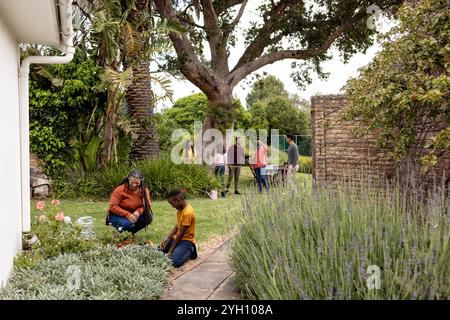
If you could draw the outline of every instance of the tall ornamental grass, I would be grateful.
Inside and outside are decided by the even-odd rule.
[[[243,200],[243,208],[239,215],[240,231],[233,241],[231,259],[232,266],[236,273],[237,284],[249,299],[450,299],[450,213],[448,192],[435,188],[427,202],[420,201],[415,196],[402,194],[397,187],[384,192],[366,187],[355,189],[343,186],[334,192],[326,189],[312,190],[303,185],[273,190],[267,195],[247,194]],[[380,268],[380,283],[375,280],[376,275],[367,269],[374,264]],[[374,284],[381,285],[378,290]]]

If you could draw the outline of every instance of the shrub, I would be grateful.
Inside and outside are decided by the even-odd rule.
[[[355,190],[351,188],[340,188],[335,193],[325,189],[312,191],[303,186],[297,186],[289,190],[275,189],[265,198],[249,194],[245,196],[240,216],[241,222],[240,231],[233,241],[231,262],[236,274],[237,284],[250,299],[450,299],[450,283],[447,278],[450,266],[450,222],[448,214],[448,192],[436,191],[426,203],[396,190],[392,192],[376,192],[370,188]],[[368,269],[370,265],[377,265],[381,270],[381,289],[367,289]]]
[[[306,156],[299,156],[299,172],[311,174],[312,172],[312,157]]]
[[[173,164],[168,154],[155,159],[137,162],[131,165],[125,164],[110,166],[101,171],[97,172],[94,176],[94,188],[96,195],[107,198],[118,184],[127,174],[131,168],[137,168],[142,171],[145,177],[145,181],[150,190],[152,199],[164,199],[167,192],[172,189],[178,188],[187,190],[187,195],[195,197],[205,197],[207,191],[219,186],[215,177],[210,173],[206,167],[202,165],[180,164]]]
[[[61,209],[59,200],[53,200],[50,206],[46,206],[44,201],[39,201],[35,207],[40,211],[39,216],[35,216],[35,220],[32,224],[33,234],[37,235],[39,241],[17,256],[15,260],[15,266],[19,268],[33,267],[40,260],[56,256],[62,253],[71,253],[85,251],[91,249],[95,243],[90,239],[86,239],[81,236],[81,227],[72,222],[69,216],[65,216]]]
[[[140,299],[157,299],[163,292],[166,286],[171,263],[163,254],[148,246],[130,245],[119,249],[109,244],[109,246],[100,246],[92,250],[82,253],[63,254],[51,259],[41,261],[33,268],[16,270],[7,287],[0,289],[0,299],[14,299],[19,300],[26,299],[41,300],[45,299],[56,300],[74,299],[79,300],[97,300],[110,299],[117,300]]]

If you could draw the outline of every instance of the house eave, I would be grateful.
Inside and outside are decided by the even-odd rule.
[[[38,44],[42,45],[59,46],[61,42],[60,28],[60,21],[59,12],[56,0],[2,0],[0,3],[0,14],[2,19],[8,24],[14,35],[18,43]]]

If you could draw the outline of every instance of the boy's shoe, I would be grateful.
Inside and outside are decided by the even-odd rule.
[[[238,191],[233,192],[237,195],[238,195],[242,194]]]
[[[190,259],[193,260],[197,259],[198,257],[198,246],[196,243],[194,244],[195,248],[194,252],[192,252]]]

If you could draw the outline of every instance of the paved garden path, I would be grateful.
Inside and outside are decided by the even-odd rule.
[[[211,253],[206,255],[203,255],[195,261],[191,261],[184,270],[177,270],[169,279],[169,287],[161,299],[166,300],[234,300],[242,298],[234,283],[234,274],[228,262],[229,241],[226,241]]]

